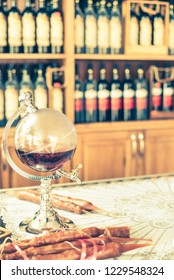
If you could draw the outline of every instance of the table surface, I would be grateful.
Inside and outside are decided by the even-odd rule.
[[[93,182],[86,182],[79,185],[74,184],[58,185],[54,185],[53,190],[55,193],[83,199],[90,201],[95,205],[106,211],[99,213],[94,212],[80,215],[60,210],[58,210],[59,214],[67,217],[73,220],[75,224],[78,228],[83,228],[91,226],[101,227],[114,226],[130,226],[131,237],[152,239],[152,245],[144,248],[134,250],[124,253],[117,259],[122,260],[174,260],[174,175],[167,176],[154,176],[150,178],[144,178],[118,179],[104,180]],[[18,226],[20,222],[26,218],[33,216],[35,212],[39,209],[39,205],[30,202],[22,201],[14,196],[16,189],[0,190],[0,213],[7,227],[12,233],[13,238],[18,239],[32,237],[32,234],[21,232]]]

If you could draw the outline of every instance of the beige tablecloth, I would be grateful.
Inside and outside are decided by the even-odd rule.
[[[73,220],[76,226],[80,228],[91,226],[103,227],[116,225],[121,226],[125,225],[131,227],[131,237],[142,238],[149,238],[153,240],[153,245],[143,248],[127,252],[121,255],[118,259],[123,260],[174,260],[174,176],[161,176],[163,177],[141,178],[137,178],[126,180],[114,180],[82,183],[81,185],[70,184],[65,186],[60,185],[54,186],[53,191],[58,194],[81,198],[90,201],[95,205],[105,210],[103,213],[92,213],[80,215],[64,211],[59,210],[59,214],[68,217]],[[4,191],[0,191],[0,212],[7,227],[12,233],[14,239],[33,237],[33,235],[20,231],[18,227],[19,223],[26,218],[32,217],[39,207],[39,206],[33,203],[20,200],[13,196],[10,190]]]

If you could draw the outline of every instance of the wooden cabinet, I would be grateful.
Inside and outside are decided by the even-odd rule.
[[[164,173],[172,173],[174,170],[174,121],[158,121],[132,122],[125,124],[126,123],[111,124],[110,127],[105,127],[105,133],[103,133],[103,129],[101,125],[90,126],[87,133],[84,126],[77,127],[78,135],[78,146],[77,151],[73,159],[73,168],[77,163],[82,162],[83,167],[80,173],[82,180],[91,180],[130,176],[137,176]]]

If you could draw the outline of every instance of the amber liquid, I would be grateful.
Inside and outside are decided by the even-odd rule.
[[[18,149],[16,151],[19,157],[22,162],[23,163],[31,168],[36,171],[43,172],[47,172],[54,171],[61,168],[68,160],[70,160],[73,155],[75,151],[75,149],[70,150],[61,152],[49,153],[29,152],[28,153]]]

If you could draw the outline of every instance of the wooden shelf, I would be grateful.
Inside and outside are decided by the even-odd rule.
[[[0,60],[2,64],[3,60],[5,62],[14,61],[18,62],[23,61],[36,61],[41,60],[39,61],[52,60],[63,60],[67,57],[66,56],[65,54],[50,54],[52,53],[45,54],[41,54],[35,53],[29,54],[19,53],[21,54],[6,53],[2,53],[4,54],[0,54]]]
[[[117,54],[119,55],[113,54],[115,55],[109,54],[75,54],[74,57],[77,60],[123,60],[132,61],[136,60],[141,61],[174,61],[174,55],[154,55],[156,54],[148,55],[142,55],[144,54],[139,55]]]

